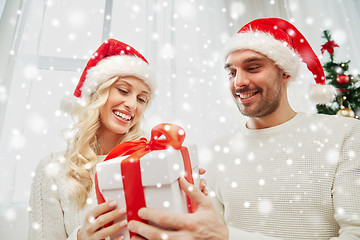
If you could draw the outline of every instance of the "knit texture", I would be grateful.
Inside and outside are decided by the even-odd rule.
[[[66,178],[67,167],[63,153],[55,153],[42,160],[37,167],[32,183],[31,193],[29,205],[30,207],[29,239],[43,240],[59,240],[66,239],[73,240],[77,239],[77,235],[78,229],[82,226],[87,212],[97,205],[96,197],[94,187],[91,189],[87,203],[84,208],[80,208],[80,206],[75,200],[67,187]]]
[[[259,240],[278,239],[314,239],[318,240],[325,239],[360,239],[360,120],[325,115],[298,113],[294,118],[283,124],[270,128],[258,130],[251,130],[244,127],[232,134],[220,139],[214,144],[212,157],[208,164],[207,177],[210,195],[218,212],[229,227],[230,233],[230,239],[255,239]]]

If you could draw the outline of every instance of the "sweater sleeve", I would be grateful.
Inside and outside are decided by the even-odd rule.
[[[58,173],[51,160],[48,159],[41,161],[36,170],[32,183],[30,199],[29,205],[31,209],[29,213],[29,239],[43,240],[55,239],[59,240],[63,239],[77,239],[76,233],[72,233],[69,238],[67,235],[64,222],[64,217],[60,197],[54,176]],[[77,232],[77,229],[73,230]]]
[[[350,130],[347,135],[340,150],[340,155],[337,168],[334,179],[332,192],[333,196],[333,202],[335,213],[334,217],[340,227],[338,237],[331,238],[331,240],[345,240],[360,239],[360,125],[356,122]]]

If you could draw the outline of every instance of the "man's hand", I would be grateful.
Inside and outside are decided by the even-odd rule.
[[[181,214],[160,210],[148,208],[141,208],[138,213],[141,218],[152,222],[164,227],[173,229],[175,230],[166,230],[156,227],[137,221],[130,221],[128,225],[129,230],[141,236],[132,237],[133,240],[147,239],[152,240],[170,240],[177,239],[181,240],[194,239],[199,239],[226,240],[229,236],[228,229],[217,214],[212,204],[211,200],[193,185],[189,183],[182,177],[179,180],[181,189],[184,191],[197,206],[196,212],[191,214]]]

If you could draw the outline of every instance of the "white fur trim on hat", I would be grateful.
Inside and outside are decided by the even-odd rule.
[[[333,101],[336,96],[336,89],[334,86],[327,84],[328,85],[314,84],[312,86],[311,84],[309,95],[310,93],[310,99],[317,104],[325,104]]]
[[[141,59],[135,56],[121,55],[117,55],[106,58],[102,60],[95,66],[89,69],[87,73],[86,78],[82,87],[82,94],[81,98],[86,98],[96,91],[99,86],[103,83],[117,76],[134,76],[142,80],[147,84],[153,92],[156,84],[154,75],[150,68],[148,64]]]
[[[230,38],[224,48],[224,55],[226,59],[230,53],[238,50],[247,49],[252,50],[264,55],[273,60],[278,67],[285,71],[285,73],[291,76],[291,78],[296,78],[301,64],[301,59],[299,55],[293,49],[289,47],[287,43],[275,39],[271,34],[263,32],[257,31],[250,31],[246,32],[242,32]]]

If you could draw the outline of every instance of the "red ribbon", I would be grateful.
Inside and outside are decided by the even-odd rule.
[[[163,123],[154,127],[151,132],[151,138],[149,142],[145,138],[135,141],[129,141],[121,144],[112,149],[105,159],[105,161],[121,156],[129,156],[121,162],[121,171],[125,198],[127,210],[127,221],[135,220],[147,223],[146,222],[137,215],[139,209],[146,206],[144,191],[141,178],[140,161],[141,157],[154,150],[164,150],[170,148],[180,150],[183,158],[185,173],[185,179],[190,183],[194,184],[190,159],[188,149],[184,146],[182,146],[185,136],[185,131],[179,126],[173,124]],[[97,199],[99,204],[105,202],[105,200],[98,186],[97,172],[95,174],[95,188]],[[189,214],[193,212],[194,202],[193,204],[188,196],[186,197],[188,210]],[[130,237],[134,235],[131,231],[130,233]],[[163,134],[165,138],[160,138]]]

